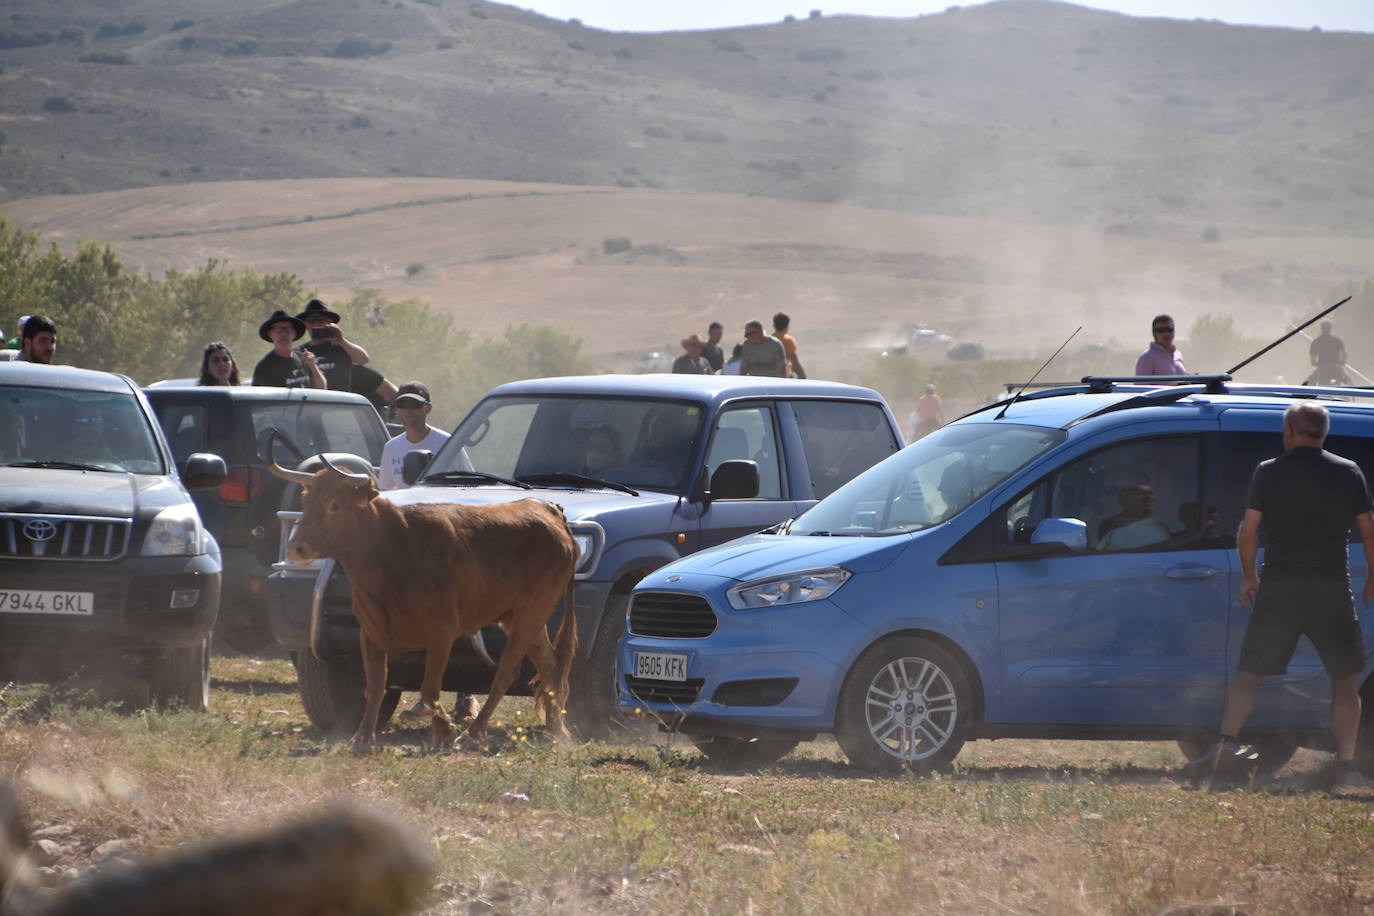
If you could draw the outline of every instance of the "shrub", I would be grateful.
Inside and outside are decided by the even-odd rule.
[[[651,125],[644,128],[644,134],[649,137],[661,139],[672,139],[673,133],[667,129]]]
[[[822,15],[822,11],[819,9],[812,9],[809,13],[809,18],[813,20],[820,19]]]
[[[1220,238],[1219,228],[1214,225],[1208,225],[1203,230],[1201,234],[1201,241],[1205,243],[1214,243],[1219,242]]]
[[[824,62],[844,60],[848,55],[843,49],[835,47],[819,47],[815,48],[805,48],[797,52],[797,60],[804,62]]]
[[[164,168],[159,170],[159,175],[164,178],[171,178],[171,174],[170,169]]]
[[[576,17],[571,17],[568,21],[569,24],[576,27],[581,27],[583,24],[581,19]]]
[[[134,62],[127,52],[121,51],[97,51],[79,57],[78,61],[84,63],[91,63],[117,65],[130,65]]]
[[[355,37],[340,41],[329,55],[335,58],[352,59],[381,55],[390,50],[391,46],[390,42],[373,42],[365,38]]]
[[[579,40],[570,40],[565,43],[570,48],[577,51],[585,51],[586,47],[584,43]]]
[[[105,23],[98,27],[96,34],[97,39],[109,38],[142,34],[146,27],[143,21],[133,21],[125,24]]]
[[[418,1],[434,7],[438,8],[442,7],[441,0],[420,0]]]
[[[174,32],[189,28],[195,24],[194,20],[188,19],[179,19],[171,26],[169,31]]]
[[[77,111],[77,107],[73,101],[67,96],[51,96],[45,99],[42,107],[45,112],[54,113],[71,113]]]
[[[633,58],[633,52],[628,48],[622,47],[616,49],[613,53],[616,57],[624,59],[629,59]]]
[[[797,21],[795,15],[791,14],[787,14],[784,18],[783,23],[793,23]]]
[[[223,52],[225,56],[250,56],[255,55],[258,51],[260,46],[258,41],[253,39],[245,39],[236,42],[232,42],[226,46]]]
[[[474,5],[469,8],[469,15],[480,19],[484,19],[488,18],[487,13],[479,6]]]
[[[352,117],[350,123],[350,127],[354,129],[366,129],[372,127],[370,120],[366,115],[359,114]]]
[[[734,40],[717,41],[715,46],[718,51],[733,53],[738,53],[743,52],[744,48],[743,43]]]
[[[609,255],[618,253],[628,251],[632,248],[632,243],[630,237],[616,237],[603,239],[603,252]]]
[[[423,263],[416,262],[409,264],[406,268],[406,276],[414,276],[423,270],[425,266]]]
[[[861,69],[853,72],[853,79],[864,82],[877,82],[884,79],[884,74],[881,70],[867,69]]]
[[[687,131],[683,133],[683,139],[690,142],[719,143],[727,141],[727,137],[723,134],[715,131]]]
[[[194,36],[188,35],[182,38],[178,44],[179,48],[184,51],[193,49],[197,44],[197,40]]]
[[[436,50],[448,50],[453,48],[455,44],[452,39],[442,39],[436,45]]]

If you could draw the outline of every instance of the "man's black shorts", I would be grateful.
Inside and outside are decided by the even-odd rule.
[[[1330,678],[1337,679],[1357,674],[1363,667],[1365,656],[1362,638],[1349,583],[1342,579],[1279,579],[1262,581],[1244,636],[1238,664],[1238,669],[1259,676],[1284,674],[1301,636],[1306,634],[1315,647]]]

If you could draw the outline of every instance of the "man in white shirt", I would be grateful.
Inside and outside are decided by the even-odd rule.
[[[405,457],[409,452],[422,449],[435,453],[450,438],[448,433],[428,425],[427,419],[433,407],[427,385],[417,380],[401,385],[394,402],[396,417],[405,429],[404,433],[388,441],[383,449],[379,487],[382,491],[409,486],[403,481],[402,474]]]

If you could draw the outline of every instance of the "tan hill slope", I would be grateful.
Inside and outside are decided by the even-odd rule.
[[[72,0],[17,9],[0,25],[0,201],[49,194],[245,179],[432,177],[708,191],[1045,224],[1177,240],[1265,235],[1374,235],[1374,76],[1374,37],[1132,18],[1037,0],[1010,0],[907,20],[831,17],[732,30],[644,35],[605,33],[496,4],[425,0],[123,0]]]
[[[998,221],[901,213],[887,210],[696,192],[421,179],[329,180],[211,183],[33,199],[5,205],[0,216],[38,230],[67,250],[84,237],[108,238],[130,267],[157,273],[168,267],[197,268],[211,258],[265,272],[292,271],[329,299],[366,286],[392,299],[421,298],[475,332],[497,332],[511,322],[551,322],[583,338],[586,350],[610,368],[627,369],[648,349],[677,352],[676,340],[716,319],[726,324],[728,340],[736,339],[746,320],[789,311],[813,372],[832,376],[860,366],[915,322],[988,346],[990,355],[1049,353],[1077,325],[1085,326],[1076,345],[1106,343],[1143,347],[1150,314],[1175,310],[1185,330],[1202,313],[1238,315],[1248,335],[1276,334],[1284,314],[1311,311],[1330,284],[1363,274],[1374,260],[1374,240],[1344,239],[1174,243]],[[607,254],[604,241],[628,238],[630,250]]]

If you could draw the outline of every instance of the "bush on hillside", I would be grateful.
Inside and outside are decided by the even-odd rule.
[[[795,54],[798,60],[804,62],[826,62],[843,60],[847,58],[847,54],[843,49],[836,47],[815,47],[802,49]]]
[[[469,15],[480,19],[484,19],[488,18],[487,13],[480,6],[474,5],[469,8]]]
[[[407,266],[406,271],[406,276],[413,276],[424,270],[424,263],[414,262]]]
[[[740,53],[744,51],[744,47],[741,42],[734,40],[724,40],[715,42],[715,46],[718,51],[734,53]]]
[[[178,42],[178,46],[181,50],[185,51],[193,49],[197,44],[197,39],[191,35],[186,35]]]
[[[84,42],[84,31],[77,29],[67,28],[57,32],[47,31],[27,32],[0,30],[0,50],[41,46],[53,43],[69,43],[81,46]]]
[[[628,251],[632,248],[632,243],[630,237],[615,237],[604,239],[602,244],[604,253],[610,255]]]
[[[174,32],[182,30],[194,26],[196,21],[189,19],[177,19],[170,28],[169,31]]]
[[[54,113],[71,113],[77,111],[77,107],[73,101],[67,96],[51,96],[45,99],[42,107],[45,112]]]
[[[132,21],[127,23],[105,23],[99,26],[96,32],[96,39],[103,39],[142,34],[146,28],[144,21]]]
[[[349,126],[353,129],[367,129],[372,127],[370,120],[366,115],[358,114],[351,119]]]
[[[134,61],[126,51],[97,51],[79,57],[77,62],[116,65],[131,65]]]
[[[333,58],[354,59],[385,54],[391,47],[390,42],[373,42],[364,38],[357,37],[341,40],[330,53]]]
[[[645,127],[644,134],[649,137],[661,139],[672,139],[673,133],[667,129],[652,125]]]
[[[238,56],[252,56],[257,54],[261,45],[256,39],[244,39],[238,41],[229,43],[225,48],[223,52],[225,56],[233,57]],[[186,36],[188,39],[192,36]]]

